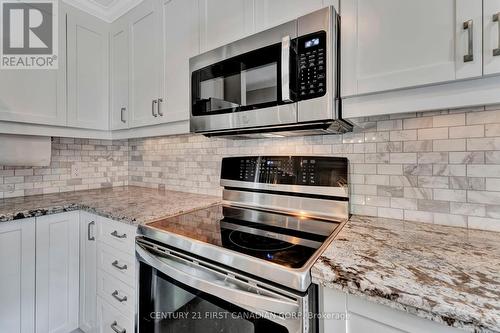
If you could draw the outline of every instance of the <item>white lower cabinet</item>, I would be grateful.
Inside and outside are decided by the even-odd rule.
[[[110,305],[99,297],[97,302],[98,318],[98,332],[101,333],[134,333],[134,321],[132,316],[126,316],[122,314],[119,310]]]
[[[96,216],[85,212],[80,212],[80,291],[79,314],[79,328],[86,333],[92,333],[97,331],[97,254],[97,243],[96,239],[97,227],[96,225],[98,220]]]
[[[0,322],[0,332],[19,333],[30,333],[34,332],[35,322],[35,219],[32,218],[10,222],[4,222],[0,223]]]
[[[320,312],[324,314],[325,318],[321,323],[320,332],[328,333],[332,332],[339,333],[362,333],[366,332],[389,333],[421,333],[425,332],[442,333],[458,333],[463,331],[449,326],[421,318],[402,311],[396,310],[389,307],[371,302],[357,296],[349,295],[339,291],[328,288],[320,287]]]
[[[36,333],[66,333],[78,328],[79,296],[79,211],[43,216],[36,219]]]

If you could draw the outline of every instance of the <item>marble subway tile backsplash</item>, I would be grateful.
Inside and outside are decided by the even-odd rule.
[[[220,195],[221,191],[219,184],[221,158],[226,156],[249,155],[313,155],[344,156],[350,159],[351,205],[352,213],[480,229],[500,231],[500,106],[469,110],[435,111],[431,112],[371,117],[353,120],[356,125],[354,132],[340,135],[245,140],[211,139],[196,135],[189,135],[129,140],[129,184],[134,185]]]
[[[5,198],[40,194],[61,192],[127,185],[128,181],[128,140],[120,140],[116,141],[66,138],[52,138],[52,150],[51,163],[49,167],[14,167],[0,166],[0,199]]]

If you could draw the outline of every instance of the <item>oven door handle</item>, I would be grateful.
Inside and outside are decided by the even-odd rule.
[[[299,302],[277,296],[276,298],[238,289],[237,286],[242,283],[235,278],[176,256],[166,253],[162,253],[161,256],[153,254],[139,245],[135,247],[137,253],[142,260],[171,278],[193,288],[215,296],[246,309],[255,312],[264,311],[274,313],[296,313],[300,311]],[[262,289],[262,293],[271,294],[267,291]]]
[[[290,36],[287,35],[282,38],[281,49],[281,98],[283,102],[292,102],[290,95]]]

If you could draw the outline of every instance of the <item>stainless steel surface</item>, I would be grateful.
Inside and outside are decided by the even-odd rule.
[[[162,231],[143,225],[138,226],[138,232],[145,237],[184,251],[193,255],[202,257],[220,264],[241,271],[255,274],[264,279],[287,287],[302,292],[307,291],[311,283],[311,278],[310,269],[324,250],[329,246],[331,242],[342,228],[346,221],[343,221],[333,232],[315,253],[301,268],[295,269],[288,268],[281,265],[266,261],[200,241],[170,232]]]
[[[127,296],[119,297],[119,293],[118,290],[116,290],[110,295],[113,296],[117,301],[121,302],[120,303],[128,300]]]
[[[156,112],[155,107],[157,104],[157,100],[152,100],[152,104],[151,106],[152,110],[152,114],[154,117],[158,117],[158,114]]]
[[[463,23],[463,29],[468,31],[468,53],[463,57],[463,61],[465,62],[469,62],[474,60],[473,53],[473,20],[468,20]]]
[[[162,99],[164,98],[158,98],[158,112],[159,116],[163,117],[164,115],[162,111],[161,110],[161,106],[164,100]]]
[[[239,188],[270,191],[294,193],[328,196],[348,198],[349,196],[349,189],[347,184],[338,184],[338,187],[322,186],[311,186],[295,185],[273,184],[238,181],[226,179],[221,179],[220,182],[221,186],[226,187]]]
[[[116,260],[112,262],[112,266],[113,266],[120,270],[125,270],[129,267],[125,264],[120,266],[118,260]]]
[[[282,38],[281,49],[281,76],[282,94],[281,99],[285,102],[291,102],[290,95],[290,36],[287,35]]]
[[[126,120],[124,115],[126,111],[126,108],[124,107],[122,107],[120,111],[121,113],[120,118],[121,116],[121,122],[126,123]]]
[[[216,296],[251,312],[263,315],[267,319],[274,321],[288,328],[290,332],[299,332],[302,328],[301,314],[306,313],[304,297],[295,294],[240,274],[206,262],[201,262],[197,259],[169,248],[161,246],[139,237],[136,246],[136,250],[139,260],[157,269],[171,278],[197,290]],[[286,318],[284,314],[289,314]]]
[[[500,54],[500,21],[499,19],[500,13],[495,13],[492,18],[493,22],[497,22],[498,28],[498,47],[494,49],[493,50],[493,56],[499,56]]]
[[[87,230],[88,234],[87,237],[88,235],[88,240],[91,241],[95,241],[95,237],[93,236],[91,236],[91,232],[92,226],[96,225],[95,224],[95,221],[90,221],[92,222],[88,223]]]
[[[114,231],[110,233],[113,236],[120,239],[126,238],[128,236],[125,233],[120,235],[117,230],[114,230]]]
[[[110,326],[113,331],[117,333],[126,333],[126,329],[122,328],[119,327],[117,321],[114,321]]]
[[[223,189],[223,198],[225,203],[231,205],[241,207],[266,209],[279,212],[291,214],[298,214],[315,218],[325,218],[340,222],[347,220],[349,215],[349,201],[339,201],[296,196],[290,196],[255,192],[251,192],[240,190],[233,190]]]

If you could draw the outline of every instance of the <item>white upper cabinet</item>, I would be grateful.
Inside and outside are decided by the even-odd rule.
[[[35,250],[35,218],[30,218],[16,221],[0,223],[0,326],[0,332],[19,333],[33,333],[35,326]]]
[[[160,95],[160,83],[162,75],[162,65],[161,53],[162,49],[161,32],[161,12],[158,7],[158,1],[146,0],[130,12],[129,23],[129,46],[130,50],[129,79],[129,89],[130,127],[134,127],[150,125],[157,123],[158,111],[158,99]]]
[[[344,0],[341,4],[342,25],[341,29],[342,75],[341,89],[343,97],[431,84],[479,76],[482,76],[482,51],[481,0],[422,0],[418,1],[408,0]]]
[[[483,0],[483,10],[484,14],[483,19],[484,41],[483,39],[484,75],[500,73],[500,0]]]
[[[111,91],[110,98],[110,107],[111,129],[115,130],[128,128],[129,118],[128,108],[129,102],[129,38],[128,23],[125,16],[120,18],[112,23],[110,34],[110,87]]]
[[[198,0],[172,0],[162,1],[163,43],[163,71],[164,77],[162,81],[163,85],[162,89],[163,93],[158,102],[158,107],[159,121],[163,123],[170,122],[180,121],[189,119],[190,101],[190,89],[189,58],[199,53],[199,28],[197,17],[192,13],[197,13],[198,9]]]
[[[254,32],[254,0],[199,0],[200,42],[201,53],[210,50],[239,39]]]
[[[65,27],[66,17],[61,5],[59,9],[58,58],[58,70],[32,69],[22,69],[0,70],[0,120],[49,125],[66,125],[66,34]]]
[[[108,25],[104,22],[84,12],[69,10],[67,20],[68,80],[68,126],[104,130],[109,130],[109,121],[108,66],[109,58]]]
[[[255,0],[255,31],[261,31],[312,12],[330,4],[330,1],[318,0]]]
[[[36,219],[36,332],[53,333],[65,333],[70,332],[78,328],[79,299],[79,212],[70,212],[58,214],[43,216]]]

